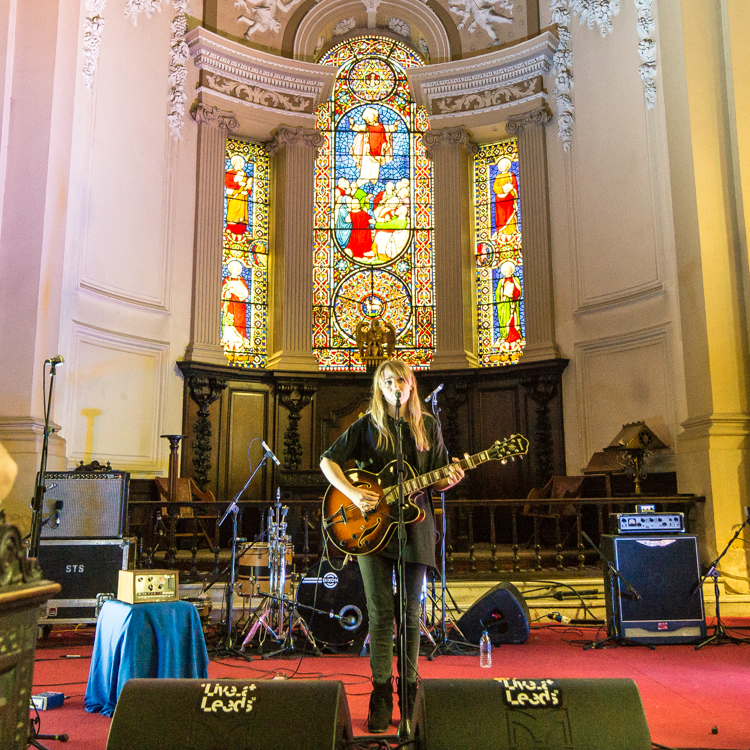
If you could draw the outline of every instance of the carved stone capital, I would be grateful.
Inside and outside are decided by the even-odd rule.
[[[514,134],[522,132],[525,129],[532,127],[544,127],[552,120],[552,113],[546,103],[544,105],[524,114],[509,117],[506,125],[506,129],[509,134]]]
[[[233,112],[219,109],[218,107],[212,107],[196,100],[193,104],[190,110],[191,115],[198,125],[207,125],[212,127],[216,127],[226,132],[230,133],[236,130],[239,126],[239,121]]]
[[[478,151],[478,147],[471,139],[466,129],[462,126],[447,128],[434,131],[429,131],[423,135],[423,140],[427,157],[433,160],[435,149],[442,147],[462,147],[466,149],[468,153],[475,155]]]
[[[301,127],[290,128],[286,126],[282,126],[275,131],[273,140],[265,145],[265,149],[268,154],[272,156],[283,146],[289,145],[300,144],[317,149],[322,146],[324,142],[324,138],[318,131]]]

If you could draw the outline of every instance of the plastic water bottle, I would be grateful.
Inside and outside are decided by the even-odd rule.
[[[485,630],[481,637],[479,646],[480,660],[480,667],[485,668],[490,668],[492,664],[492,645],[490,639],[486,630]]]

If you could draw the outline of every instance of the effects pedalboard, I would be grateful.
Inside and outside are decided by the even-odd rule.
[[[627,534],[679,533],[685,533],[684,513],[680,512],[666,513],[644,512],[646,513],[610,513],[610,533],[618,535]]]

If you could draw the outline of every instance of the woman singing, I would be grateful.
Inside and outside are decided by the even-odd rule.
[[[346,431],[321,457],[320,467],[329,482],[364,512],[376,507],[380,496],[373,491],[353,486],[347,479],[342,467],[353,458],[360,469],[376,474],[395,459],[396,407],[400,392],[400,415],[404,421],[402,430],[404,460],[419,476],[448,465],[448,455],[435,419],[423,411],[414,376],[409,366],[397,359],[380,363],[375,373],[369,410]],[[392,672],[395,607],[392,582],[398,555],[398,535],[396,531],[380,553],[358,556],[365,591],[369,618],[370,659],[373,687],[369,703],[368,732],[386,733],[392,720],[393,704]],[[427,567],[436,568],[435,553],[436,538],[434,513],[429,489],[411,498],[425,512],[424,520],[406,526],[405,566],[407,641],[407,667],[405,673],[408,697],[407,716],[411,715],[417,687],[420,630],[419,626],[421,590]],[[465,473],[457,463],[449,469],[449,475],[430,488],[443,492],[461,481]],[[405,669],[399,664],[399,695]]]

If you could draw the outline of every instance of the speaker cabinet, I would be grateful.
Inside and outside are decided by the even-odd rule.
[[[636,598],[618,579],[614,584],[614,609],[609,577],[605,569],[605,594],[608,620],[614,617],[618,627],[620,637],[647,644],[662,644],[691,642],[706,637],[706,628],[702,587],[698,586],[700,576],[697,537],[692,535],[656,535],[634,536],[602,535],[601,546],[603,554],[632,586],[640,598]]]
[[[483,595],[460,617],[456,624],[468,643],[479,644],[482,632],[486,629],[493,645],[510,644],[519,644],[525,642],[530,632],[529,617],[529,610],[521,594],[515,586],[508,582],[501,582]]]
[[[118,700],[110,729],[107,750],[245,750],[260,748],[264,750],[345,750],[352,737],[351,722],[343,683],[336,681],[301,682],[268,680],[131,679],[124,686]]]
[[[129,473],[112,471],[103,473],[49,472],[45,473],[44,522],[41,531],[41,538],[121,538],[125,531]]]
[[[524,679],[508,679],[444,680],[422,680],[418,690],[413,718],[412,739],[417,750],[539,750],[650,750],[651,742],[645,715],[637,687],[631,679]]]

